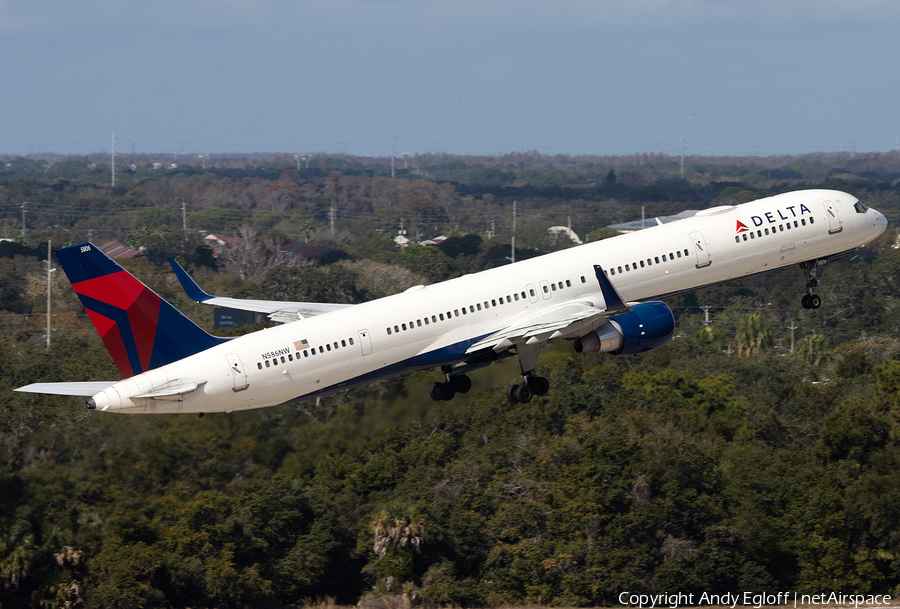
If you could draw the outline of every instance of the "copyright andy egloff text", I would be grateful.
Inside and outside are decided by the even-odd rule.
[[[795,607],[825,605],[871,609],[890,605],[892,597],[888,595],[871,595],[830,592],[818,594],[802,594],[794,592],[781,592],[777,593],[753,592],[714,594],[706,593],[698,594],[692,593],[688,594],[682,593],[645,594],[622,592],[618,598],[619,604],[626,606],[650,609],[666,607],[673,609],[688,606],[728,606],[735,609],[738,605],[758,609],[764,606],[791,605]]]

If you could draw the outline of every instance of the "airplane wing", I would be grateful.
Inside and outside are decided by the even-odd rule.
[[[199,303],[242,310],[264,313],[272,320],[285,323],[350,307],[356,305],[323,303],[288,302],[240,299],[213,296],[205,292],[186,272],[173,258],[168,260],[188,297]]]
[[[629,311],[631,306],[624,302],[599,265],[594,265],[595,272],[604,300],[604,307],[598,307],[592,302],[585,300],[570,301],[528,317],[486,337],[469,348],[466,353],[472,353],[490,347],[497,353],[514,345],[523,343],[531,345],[557,338],[577,338],[602,325],[608,317]]]
[[[92,397],[116,383],[118,381],[100,381],[98,382],[69,382],[47,383],[33,383],[13,390],[17,392],[37,393],[42,394],[74,396]]]

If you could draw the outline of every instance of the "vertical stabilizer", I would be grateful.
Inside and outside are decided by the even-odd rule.
[[[210,335],[116,263],[92,243],[83,243],[55,251],[56,256],[120,372],[126,378],[171,363],[200,352],[228,340]]]

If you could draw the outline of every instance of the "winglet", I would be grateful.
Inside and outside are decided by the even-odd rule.
[[[203,290],[172,257],[167,259],[186,294],[192,300],[199,303],[214,298]]]
[[[606,312],[616,312],[616,313],[629,311],[630,307],[626,304],[613,286],[600,265],[594,265],[595,272],[605,304],[605,308]]]

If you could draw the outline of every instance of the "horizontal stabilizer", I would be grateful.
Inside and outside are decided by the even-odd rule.
[[[133,399],[145,398],[146,399],[172,399],[179,400],[180,396],[193,392],[208,382],[203,379],[189,379],[177,379],[154,388],[149,392],[133,396]]]
[[[73,396],[92,397],[116,383],[116,381],[100,381],[96,382],[69,382],[47,383],[36,383],[15,389],[16,392],[37,393],[41,394]]]
[[[274,321],[287,323],[308,317],[315,316],[345,308],[355,306],[346,304],[268,301],[213,296],[205,292],[187,273],[175,260],[170,258],[168,260],[186,294],[197,303],[267,314],[268,317]]]

